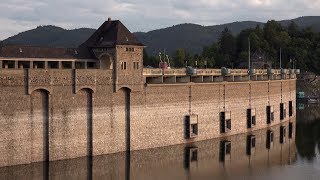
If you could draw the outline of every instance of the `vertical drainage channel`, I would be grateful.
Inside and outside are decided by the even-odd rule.
[[[87,89],[86,91],[87,101],[87,122],[87,180],[92,180],[92,176],[93,160],[93,133],[92,129],[93,123],[93,110],[92,95],[92,91]]]
[[[130,178],[130,143],[130,91],[129,89],[125,89],[125,121],[126,127],[125,125],[126,138],[125,136],[126,144],[126,152],[125,169],[125,180],[129,180]]]

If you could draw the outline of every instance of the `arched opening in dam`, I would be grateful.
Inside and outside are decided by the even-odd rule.
[[[125,157],[125,163],[124,161],[125,167],[125,173],[126,175],[124,179],[130,179],[130,149],[130,140],[131,142],[130,133],[130,115],[131,93],[131,89],[130,89],[126,87],[119,89],[116,93],[114,101],[114,108],[115,106],[114,113],[115,117],[116,125],[114,128],[116,136],[114,136],[114,142],[121,142],[117,144],[121,149],[121,151],[125,151],[126,156]]]
[[[82,147],[87,147],[82,150],[85,151],[84,155],[91,156],[93,155],[93,132],[92,128],[93,118],[93,104],[92,100],[93,92],[92,90],[88,88],[84,88],[79,91],[76,96],[77,96],[77,100],[80,105],[81,105],[86,108],[80,108],[80,112],[79,112],[81,119],[78,120],[82,122],[77,123],[80,127],[79,130],[83,131],[78,133],[84,134],[82,141]]]
[[[92,166],[93,146],[93,104],[92,99],[93,101],[92,95],[93,97],[93,92],[92,90],[88,88],[83,88],[85,89],[81,89],[78,93],[81,97],[80,99],[84,104],[86,108],[81,112],[86,115],[83,117],[85,117],[86,123],[86,132],[87,138],[86,136],[87,152],[87,178],[88,180],[92,179]],[[82,130],[85,131],[85,129]]]
[[[31,144],[32,157],[31,157],[33,161],[49,161],[49,93],[48,91],[43,89],[39,89],[32,92],[30,98],[31,96],[31,109],[30,107],[31,113]]]
[[[130,151],[130,96],[131,90],[128,88],[123,88],[119,90],[122,91],[124,107],[124,112],[125,130],[125,134],[126,150],[129,151]]]

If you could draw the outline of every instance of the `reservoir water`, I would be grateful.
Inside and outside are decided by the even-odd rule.
[[[218,179],[279,179],[283,180],[304,179],[320,179],[320,105],[310,105],[298,104],[296,118],[290,120],[279,125],[245,134],[189,144],[180,145],[146,150],[91,157],[87,157],[69,160],[39,163],[0,168],[0,179],[85,179],[136,180],[148,180],[152,179],[179,180]]]

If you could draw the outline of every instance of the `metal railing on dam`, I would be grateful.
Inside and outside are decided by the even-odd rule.
[[[143,68],[143,74],[145,83],[150,84],[159,84],[182,83],[189,83],[187,82],[201,83],[220,82],[225,81],[232,82],[251,81],[249,80],[257,81],[274,80],[291,79],[295,79],[297,75],[301,73],[299,69],[245,69],[230,69],[226,68],[216,69],[198,69],[192,68],[186,67],[188,68],[169,69],[151,68]]]

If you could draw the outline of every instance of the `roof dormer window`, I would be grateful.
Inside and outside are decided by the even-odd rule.
[[[128,52],[134,52],[134,48],[132,47],[127,47],[126,50]]]

